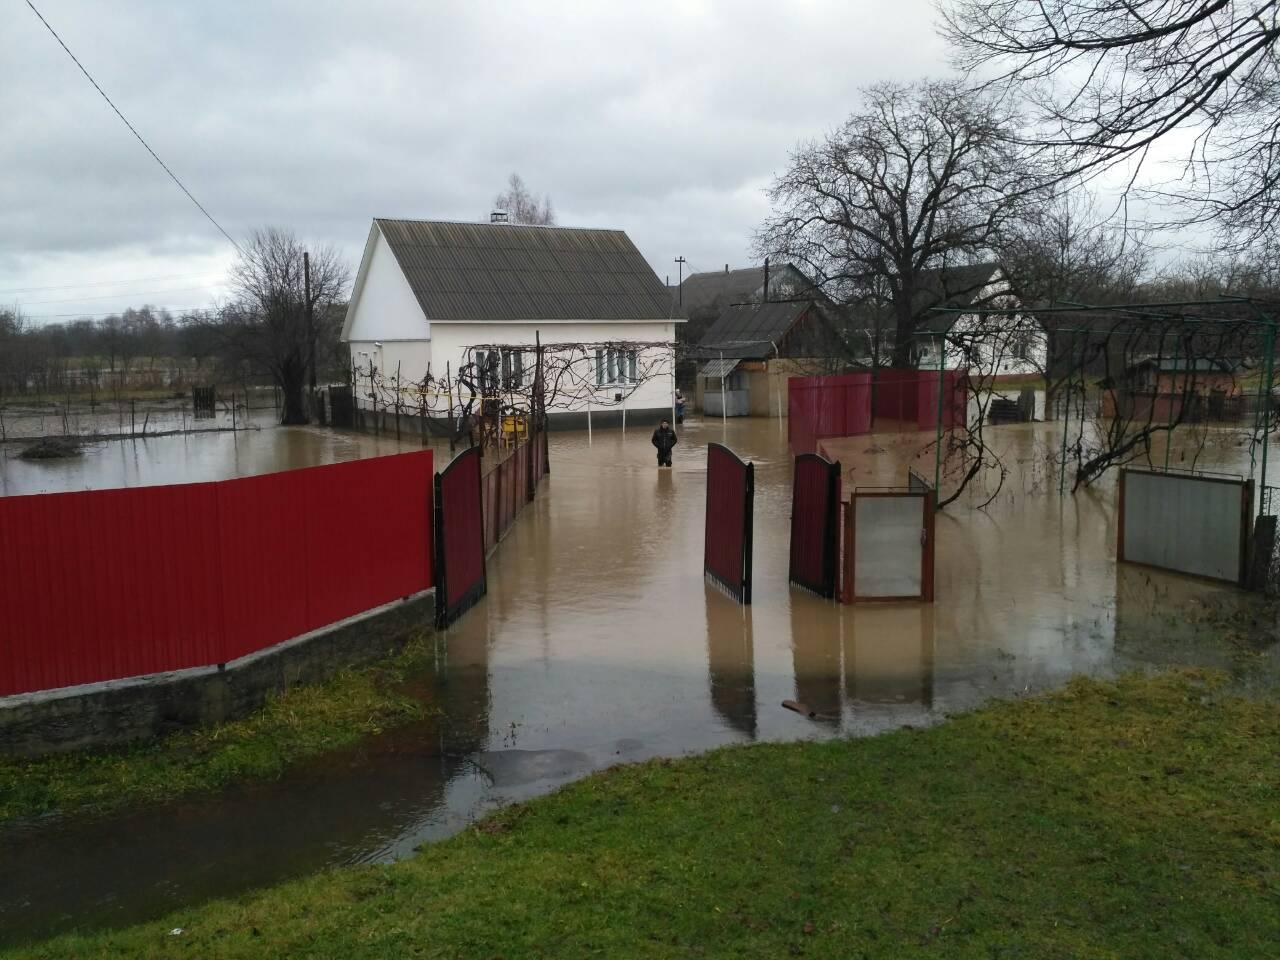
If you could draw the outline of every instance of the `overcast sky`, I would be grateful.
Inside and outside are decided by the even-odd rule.
[[[43,14],[134,125],[220,223],[237,239],[258,225],[284,225],[315,244],[333,243],[356,265],[372,216],[482,220],[512,170],[552,197],[560,224],[626,229],[660,275],[674,274],[677,255],[701,271],[748,263],[751,234],[768,210],[762,190],[798,140],[823,133],[851,112],[858,87],[883,79],[910,80],[947,71],[946,51],[933,32],[930,0],[840,0],[787,3],[401,2],[216,3],[34,0]],[[0,15],[0,302],[41,318],[104,313],[146,301],[178,308],[204,305],[219,294],[231,246],[151,160],[22,0],[7,0]]]

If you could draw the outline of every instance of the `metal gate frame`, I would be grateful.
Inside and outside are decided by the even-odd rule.
[[[910,488],[855,488],[849,498],[840,505],[843,511],[843,547],[841,554],[842,601],[846,603],[875,602],[934,602],[934,574],[936,543],[935,528],[935,498],[932,488],[921,489],[914,481]],[[858,596],[855,587],[855,574],[857,545],[856,534],[856,508],[858,498],[917,498],[921,500],[922,526],[920,594],[903,596]]]
[[[793,463],[792,507],[790,529],[789,583],[825,598],[832,598],[836,595],[840,523],[841,465],[815,453],[804,453],[796,456]],[[809,463],[828,474],[821,482],[825,488],[826,501],[821,510],[822,529],[818,546],[822,550],[820,580],[809,580],[801,569],[803,558],[797,555],[815,546],[806,541],[802,533],[798,536],[797,526],[805,517],[810,505],[799,502],[803,487],[799,479]]]
[[[753,533],[754,468],[752,463],[744,461],[725,445],[717,443],[708,443],[707,466],[707,490],[704,526],[704,575],[742,604],[751,604]],[[740,569],[731,572],[728,568],[713,569],[712,538],[712,518],[726,511],[715,509],[718,476],[723,468],[716,464],[722,464],[731,469],[738,468],[742,471],[743,499],[741,538],[741,555],[737,565]],[[725,522],[732,524],[736,518],[725,515]]]
[[[1215,583],[1228,583],[1243,587],[1247,585],[1249,577],[1249,554],[1253,530],[1254,479],[1234,475],[1172,467],[1159,468],[1121,467],[1117,487],[1117,561],[1148,567]],[[1239,487],[1241,498],[1239,561],[1235,578],[1221,578],[1174,568],[1150,564],[1127,558],[1125,551],[1126,502],[1126,478],[1131,473],[1164,476]]]
[[[480,447],[473,447],[457,455],[444,470],[436,473],[434,480],[435,507],[436,597],[436,628],[445,629],[487,594],[487,574],[482,496]],[[474,501],[460,506],[473,511],[476,539],[473,548],[478,552],[479,577],[450,602],[451,579],[459,571],[450,572],[448,559],[451,536],[461,536],[456,531],[463,528],[451,525],[450,513],[454,512],[453,520],[457,519],[456,512],[446,508],[444,493],[444,480],[455,471],[470,472],[474,475]],[[473,485],[467,484],[464,490]]]

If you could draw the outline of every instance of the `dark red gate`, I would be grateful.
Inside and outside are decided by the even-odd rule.
[[[471,448],[456,456],[446,468],[435,476],[436,559],[437,579],[436,623],[439,628],[447,627],[483,597],[487,589],[483,512],[481,498],[481,461],[479,448]]]
[[[819,455],[806,453],[796,457],[794,462],[790,546],[789,578],[791,583],[827,598],[833,597],[836,589],[841,474],[839,462],[832,463]]]
[[[708,447],[704,563],[704,574],[741,603],[751,603],[751,576],[754,476],[753,465],[743,461],[727,447],[712,442]]]

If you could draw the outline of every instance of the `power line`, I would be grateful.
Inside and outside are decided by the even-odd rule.
[[[138,307],[130,308],[125,307],[117,310],[97,313],[82,312],[59,314],[20,314],[24,320],[39,321],[52,321],[64,319],[85,320],[99,320],[114,316],[120,316],[128,309],[140,310]],[[143,304],[155,311],[167,311],[172,314],[182,314],[209,311],[217,309],[208,304],[184,307],[177,307],[160,304]]]
[[[124,280],[94,281],[75,284],[69,284],[34,287],[0,289],[0,295],[8,296],[14,294],[52,291],[84,289],[107,286],[116,286],[167,280],[211,280],[226,279],[218,275],[200,274],[202,275],[166,275],[136,278]]]
[[[201,212],[235,248],[238,252],[243,253],[238,243],[205,208],[161,159],[116,106],[45,18],[35,6],[32,0],[26,0],[27,4],[88,80],[135,137],[181,190]]]
[[[78,303],[99,300],[124,300],[179,293],[184,293],[209,289],[214,285],[203,285],[194,287],[173,288],[162,290],[123,292],[94,296],[80,297],[39,301],[28,301],[19,305],[23,306],[65,304],[70,303]]]

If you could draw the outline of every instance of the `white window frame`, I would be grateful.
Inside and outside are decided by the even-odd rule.
[[[638,349],[608,347],[596,349],[596,386],[600,388],[633,385],[639,383],[638,370]]]

